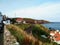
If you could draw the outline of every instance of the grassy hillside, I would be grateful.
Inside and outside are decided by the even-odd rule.
[[[35,45],[36,40],[33,36],[29,35],[21,29],[14,25],[11,25],[7,26],[7,27],[11,33],[12,34],[16,37],[17,41],[22,45]]]
[[[47,29],[42,26],[42,25],[38,25],[39,24],[31,25],[31,24],[9,25],[7,27],[11,33],[15,36],[18,42],[20,43],[21,45],[53,45],[53,43],[49,42],[50,40],[48,38],[41,37],[41,35],[45,35],[48,36],[49,34],[47,33],[47,31],[46,31]],[[30,28],[33,29],[31,31],[32,32],[32,35],[28,34],[26,31],[24,31],[26,28],[27,30],[30,29]],[[32,27],[32,28],[31,27]],[[46,29],[46,30],[45,29]],[[55,45],[55,44],[54,45]]]
[[[49,36],[48,29],[39,24],[34,24],[32,25],[32,24],[20,24],[20,25],[17,25],[18,27],[24,30],[28,33],[28,32],[31,33],[32,32],[32,34],[34,37],[36,37],[42,41],[45,41],[46,42],[46,40],[48,40],[48,39],[46,39],[44,40],[43,37],[41,37],[41,35],[44,35],[48,37]],[[40,39],[40,38],[42,38]],[[42,40],[41,39],[42,39]],[[47,42],[48,42],[48,41]]]
[[[32,26],[33,28],[34,26],[38,27],[46,32],[49,32],[49,30],[45,27],[40,24],[16,24],[17,26],[23,30],[25,30]]]

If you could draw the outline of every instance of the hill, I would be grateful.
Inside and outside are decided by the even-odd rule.
[[[17,23],[15,22],[21,23],[26,22],[24,23],[36,24],[40,24],[49,23],[49,21],[45,20],[40,20],[29,18],[11,18],[12,23]]]
[[[55,43],[50,42],[49,38],[47,37],[49,36],[48,29],[43,27],[42,25],[36,24],[31,25],[33,24],[15,24],[17,25],[13,24],[15,25],[11,24],[13,25],[8,25],[7,27],[11,33],[15,36],[18,42],[22,45],[53,45],[54,44],[55,45]]]

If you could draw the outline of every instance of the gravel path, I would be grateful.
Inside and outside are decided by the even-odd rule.
[[[19,44],[14,36],[12,35],[11,34],[6,28],[6,27],[5,25],[4,36],[4,45],[19,45]]]

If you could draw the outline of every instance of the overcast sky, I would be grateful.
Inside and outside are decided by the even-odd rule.
[[[5,14],[9,17],[22,17],[23,18],[24,17],[36,19],[41,20],[41,19],[55,22],[60,22],[60,0],[0,0],[0,11],[4,14]]]

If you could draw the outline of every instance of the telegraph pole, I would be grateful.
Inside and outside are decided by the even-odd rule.
[[[16,12],[15,14],[15,19],[16,17]]]

